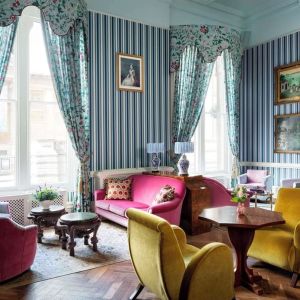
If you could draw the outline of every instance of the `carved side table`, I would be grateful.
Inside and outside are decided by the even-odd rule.
[[[97,214],[89,212],[79,212],[77,213],[71,213],[61,216],[57,223],[57,227],[61,232],[62,236],[61,241],[62,239],[62,249],[66,249],[68,239],[67,234],[69,235],[70,239],[69,244],[68,242],[70,252],[70,256],[75,256],[74,249],[76,245],[75,237],[84,238],[84,244],[88,245],[89,234],[93,232],[93,236],[91,238],[91,242],[93,246],[93,251],[97,251],[97,245],[98,241],[97,236],[97,232],[101,222]]]
[[[48,210],[44,210],[42,209],[44,208],[40,207],[33,208],[28,216],[28,219],[32,220],[34,224],[38,225],[38,232],[37,236],[38,240],[38,244],[42,242],[43,232],[43,228],[46,227],[54,226],[55,230],[55,233],[59,234],[60,237],[62,235],[61,234],[57,229],[56,225],[59,218],[66,213],[65,209],[63,206],[59,205],[51,205]]]

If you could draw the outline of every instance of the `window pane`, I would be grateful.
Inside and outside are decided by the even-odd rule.
[[[67,182],[67,132],[56,100],[53,86],[48,64],[40,23],[34,23],[30,33],[30,65],[29,99],[30,103],[29,107],[30,137],[31,171],[31,184],[56,183]]]

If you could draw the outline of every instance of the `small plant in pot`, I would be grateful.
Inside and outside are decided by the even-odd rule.
[[[57,199],[59,195],[57,190],[55,188],[49,187],[47,187],[46,185],[43,187],[39,186],[39,188],[35,191],[34,196],[34,198],[40,202],[40,204],[43,208],[43,210],[49,210],[50,205],[52,204],[53,200]]]
[[[237,211],[238,215],[244,215],[245,213],[245,208],[244,203],[246,202],[248,195],[247,189],[245,187],[241,186],[237,186],[233,191],[231,201],[238,204],[237,207]]]

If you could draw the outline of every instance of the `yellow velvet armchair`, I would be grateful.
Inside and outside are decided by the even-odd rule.
[[[251,247],[249,248],[248,255],[257,259],[287,270],[293,272],[291,283],[291,286],[295,287],[299,276],[300,268],[300,188],[280,188],[274,210],[281,213],[286,223],[282,225],[264,228],[256,230],[254,238]]]
[[[145,286],[163,300],[230,300],[234,298],[234,277],[232,253],[229,247],[224,244],[218,243],[212,243],[207,245],[200,249],[186,243],[186,236],[182,229],[174,225],[170,225],[168,222],[161,218],[139,210],[133,209],[127,209],[127,216],[129,220],[128,227],[128,234],[129,248],[132,262],[140,283],[135,291],[129,299],[135,299]]]

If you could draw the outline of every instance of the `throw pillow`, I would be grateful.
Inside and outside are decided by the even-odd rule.
[[[106,193],[105,199],[123,200],[127,200],[131,198],[131,187],[132,179],[130,178],[121,179],[113,178],[108,178],[105,185]]]
[[[154,199],[153,204],[157,204],[173,200],[175,195],[175,188],[169,185],[166,185],[161,188],[159,193],[155,196],[155,201]]]

